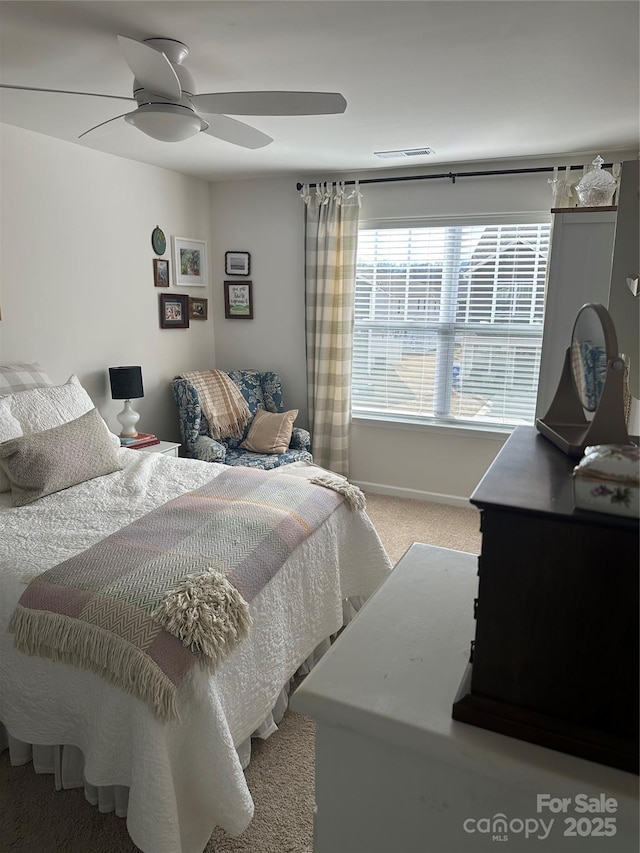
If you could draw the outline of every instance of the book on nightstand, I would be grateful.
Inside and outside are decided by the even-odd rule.
[[[121,446],[136,449],[157,444],[161,441],[153,434],[139,432],[136,437],[128,438],[120,438]]]

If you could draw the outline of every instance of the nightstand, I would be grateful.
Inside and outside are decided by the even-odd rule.
[[[182,444],[166,441],[161,441],[157,444],[139,448],[134,448],[143,452],[160,453],[170,456],[178,457],[178,451],[181,445]]]

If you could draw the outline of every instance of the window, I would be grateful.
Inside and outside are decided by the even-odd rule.
[[[510,427],[534,422],[542,337],[546,269],[550,227],[548,223],[482,224],[475,223],[432,227],[367,229],[359,231],[355,310],[352,401],[352,414],[390,420],[410,420],[440,424]]]

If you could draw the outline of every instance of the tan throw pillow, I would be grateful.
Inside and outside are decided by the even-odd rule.
[[[93,408],[78,418],[56,427],[9,440],[0,444],[0,466],[8,477],[11,487],[13,506],[22,506],[47,495],[100,476],[122,469],[119,449],[114,446],[108,429],[97,409]]]
[[[294,422],[298,414],[298,410],[292,410],[282,413],[271,413],[259,408],[254,417],[246,439],[239,447],[243,449],[259,453],[281,454],[288,450]]]

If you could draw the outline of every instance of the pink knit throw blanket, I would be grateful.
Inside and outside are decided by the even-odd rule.
[[[195,491],[175,498],[98,543],[33,579],[23,594],[9,622],[16,646],[25,653],[52,658],[96,672],[113,684],[150,703],[158,717],[166,721],[177,717],[177,691],[197,661],[210,669],[245,636],[250,626],[249,603],[277,572],[294,550],[332,514],[344,496],[303,479],[252,468],[238,467],[225,471]]]

